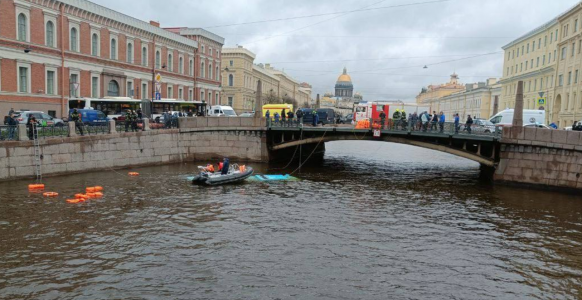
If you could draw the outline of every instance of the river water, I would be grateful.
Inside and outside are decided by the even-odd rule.
[[[368,142],[336,142],[328,144],[324,161],[305,168],[295,174],[301,181],[272,183],[252,183],[215,187],[197,187],[185,182],[184,175],[195,171],[196,163],[133,169],[141,174],[134,178],[125,177],[127,170],[45,178],[47,188],[69,197],[89,186],[102,185],[106,197],[81,204],[68,204],[61,198],[49,200],[27,192],[28,181],[0,183],[0,299],[495,299],[579,299],[582,295],[582,197],[527,189],[496,186],[480,181],[478,164],[442,153],[402,145]],[[261,173],[285,173],[275,168],[283,166],[252,164]],[[288,173],[297,166],[289,166]]]

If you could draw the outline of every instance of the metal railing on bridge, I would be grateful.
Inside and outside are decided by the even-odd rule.
[[[340,124],[320,122],[316,127],[311,124],[304,123],[296,119],[276,120],[267,120],[267,127],[271,129],[298,128],[298,127],[305,128],[329,127],[346,128],[351,128],[357,130],[368,130],[379,129],[383,131],[402,132],[412,132],[432,134],[455,135],[472,135],[495,136],[501,136],[501,131],[499,127],[491,126],[487,126],[472,124],[472,125],[461,123],[457,125],[452,122],[438,123],[440,122],[425,122],[424,124],[420,121],[412,123],[407,120],[379,119],[373,119],[356,122],[353,124]]]

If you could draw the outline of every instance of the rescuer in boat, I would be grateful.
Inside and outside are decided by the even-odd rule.
[[[227,175],[229,170],[229,159],[225,157],[223,160],[223,164],[221,172],[221,175]]]

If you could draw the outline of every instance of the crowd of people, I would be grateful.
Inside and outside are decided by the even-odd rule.
[[[582,122],[580,122],[574,121],[572,128],[572,131],[582,131]]]
[[[382,128],[390,127],[396,129],[427,132],[428,131],[437,131],[443,134],[445,127],[446,117],[442,110],[439,114],[434,110],[431,115],[427,110],[419,114],[416,112],[407,114],[404,110],[397,109],[393,114],[392,119],[388,120],[385,112],[381,112],[379,116]],[[471,128],[474,122],[470,114],[468,115],[464,124],[465,126],[463,130],[471,134],[472,130]],[[454,116],[454,126],[455,134],[459,133],[461,127],[459,114],[457,112]]]
[[[265,113],[265,119],[272,120],[275,124],[284,126],[292,123],[296,122],[301,125],[303,125],[303,121],[305,116],[303,109],[299,108],[295,113],[291,110],[286,112],[286,109],[282,109],[280,115],[277,110],[272,117],[269,109]],[[319,117],[315,109],[310,113],[313,117],[312,122],[312,126],[317,126],[319,123]]]

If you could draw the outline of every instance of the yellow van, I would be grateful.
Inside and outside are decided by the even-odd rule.
[[[285,110],[285,114],[289,112],[289,111],[293,111],[293,105],[291,104],[267,104],[262,107],[262,116],[266,118],[266,112],[269,111],[270,113],[270,117],[273,118],[276,111],[277,112],[278,112],[281,116],[283,108]]]

